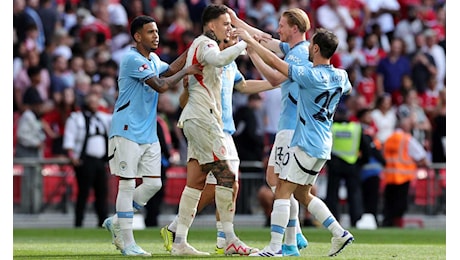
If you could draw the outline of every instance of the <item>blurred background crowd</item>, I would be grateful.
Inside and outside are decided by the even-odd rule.
[[[37,89],[43,102],[42,117],[45,124],[46,139],[43,145],[43,157],[60,156],[59,141],[62,136],[65,119],[69,112],[82,106],[84,97],[90,93],[97,93],[100,97],[100,109],[111,112],[116,97],[118,65],[121,57],[131,44],[128,26],[133,17],[143,14],[153,16],[158,24],[160,35],[160,48],[156,51],[163,61],[171,62],[186,49],[193,39],[201,33],[200,16],[204,7],[211,3],[222,3],[232,8],[249,23],[277,37],[278,17],[287,8],[298,7],[306,11],[312,23],[312,31],[319,26],[332,30],[339,36],[341,43],[333,61],[334,66],[348,70],[354,89],[350,102],[344,102],[351,115],[363,107],[375,108],[376,133],[382,143],[395,126],[392,122],[379,120],[378,114],[393,113],[394,117],[407,115],[417,107],[423,111],[415,115],[417,122],[414,132],[428,151],[441,148],[432,138],[443,126],[437,117],[442,116],[445,103],[446,53],[446,12],[445,1],[433,0],[243,0],[236,1],[182,0],[157,1],[153,0],[14,0],[13,19],[14,34],[13,53],[14,123],[24,110],[24,94],[29,86]],[[183,156],[184,140],[174,123],[179,113],[178,98],[183,88],[179,85],[161,97],[158,111],[166,117],[173,139],[173,145]],[[261,119],[258,126],[258,136],[276,132],[276,112],[278,108],[272,100],[278,89],[261,94],[264,105],[257,109]],[[247,57],[242,56],[237,60],[239,68],[247,79],[261,79],[260,75]],[[235,93],[234,112],[247,103],[247,95]],[[432,154],[436,162],[443,160],[442,153],[435,150]],[[382,100],[386,93],[392,98],[388,101]],[[410,109],[397,109],[402,105]]]

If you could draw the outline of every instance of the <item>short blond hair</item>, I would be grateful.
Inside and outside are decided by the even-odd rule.
[[[292,8],[283,12],[281,16],[286,17],[287,21],[287,23],[291,26],[292,26],[296,25],[300,31],[304,33],[310,30],[311,26],[310,21],[308,16],[302,9],[298,8]]]

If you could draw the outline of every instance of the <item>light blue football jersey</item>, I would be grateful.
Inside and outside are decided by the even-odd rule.
[[[155,53],[150,53],[150,59],[147,59],[143,56],[133,47],[125,55],[120,62],[118,83],[119,87],[119,93],[114,108],[112,122],[109,134],[109,137],[117,136],[121,136],[140,144],[148,144],[158,142],[156,119],[157,115],[157,106],[159,93],[143,82],[153,77],[160,75],[168,69],[169,65],[161,60]]]
[[[281,111],[280,118],[278,124],[278,131],[282,130],[291,129],[291,130],[295,129],[296,123],[295,116],[297,112],[297,107],[299,88],[298,83],[288,78],[288,79],[281,84]],[[289,43],[283,42],[280,43],[280,48],[283,52],[285,54],[284,59],[287,63],[299,66],[306,66],[311,67],[312,63],[308,60],[309,54],[309,42],[303,41],[290,48]]]
[[[235,60],[233,62],[223,67],[222,78],[222,84],[221,99],[222,111],[223,131],[229,133],[231,136],[236,130],[233,120],[232,99],[234,85],[238,84],[243,78],[242,74],[238,69]]]
[[[333,122],[333,116],[340,100],[343,94],[348,93],[352,87],[346,71],[342,69],[334,68],[333,65],[320,65],[312,67],[289,65],[289,78],[299,83],[299,96],[298,113],[297,117],[298,121],[294,133],[291,146],[298,146],[309,155],[316,158],[325,159],[330,159],[332,144],[332,139],[331,126]]]

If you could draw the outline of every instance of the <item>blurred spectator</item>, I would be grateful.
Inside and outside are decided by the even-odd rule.
[[[381,29],[381,26],[377,23],[376,23],[372,25],[371,28],[370,32],[375,34],[376,35],[380,46],[385,52],[389,52],[391,48],[390,45],[390,39],[387,34],[384,34]]]
[[[176,42],[177,46],[177,53],[183,53],[186,49],[188,47],[181,37],[185,31],[193,29],[193,24],[189,16],[187,5],[183,1],[179,1],[174,5],[174,9],[172,13],[173,21],[167,29],[166,39],[170,41]]]
[[[446,163],[446,90],[444,87],[439,93],[439,102],[434,110],[432,115],[433,129],[431,139],[432,137],[432,145],[431,149],[432,157],[432,161],[435,163]]]
[[[52,40],[51,38],[52,49],[53,47],[52,55],[55,56],[61,56],[65,57],[65,59],[69,60],[72,58],[73,54],[71,47],[72,47],[74,42],[73,39],[69,35],[67,31],[62,28],[58,28],[60,29],[55,30],[55,35],[54,33]]]
[[[43,158],[43,149],[46,136],[39,118],[41,117],[43,108],[43,100],[35,87],[28,87],[24,93],[22,103],[24,106],[24,110],[19,119],[17,127],[17,141],[14,156],[20,158]],[[39,213],[42,200],[42,189],[43,191],[42,175],[37,171],[35,166],[25,166],[21,180],[21,203],[22,213]]]
[[[385,92],[390,94],[393,100],[393,103],[396,103],[400,94],[401,85],[402,79],[404,75],[410,75],[411,71],[411,66],[410,61],[405,54],[404,49],[404,42],[399,38],[394,38],[391,43],[391,49],[387,56],[379,61],[376,71],[377,73],[377,93],[381,94]]]
[[[412,88],[413,89],[408,90],[403,97],[403,103],[398,107],[398,111],[397,113],[399,120],[406,117],[410,117],[413,121],[412,128],[410,132],[413,138],[417,140],[427,151],[430,146],[429,143],[432,129],[431,124],[423,109],[419,104],[419,98],[416,89]]]
[[[36,50],[24,50],[24,53],[22,54],[22,58],[19,58],[20,68],[13,80],[14,93],[16,105],[20,112],[24,111],[23,110],[22,103],[22,99],[25,91],[30,85],[34,85],[37,89],[43,101],[47,103],[49,97],[50,85],[50,75],[47,69],[42,67],[40,63],[40,53]]]
[[[38,4],[37,12],[41,19],[43,26],[45,38],[45,45],[47,45],[52,39],[55,33],[55,30],[62,27],[60,14],[58,10],[55,8],[53,0],[38,0],[39,6]]]
[[[356,34],[362,41],[362,39],[366,33],[366,28],[371,18],[371,12],[365,0],[340,0],[339,2],[343,5],[347,7],[354,22],[354,27],[348,30],[348,34]],[[363,42],[359,42],[357,46],[361,46]]]
[[[426,44],[427,52],[433,57],[436,67],[437,71],[436,76],[437,74],[437,88],[441,90],[444,86],[444,84],[446,76],[446,54],[443,49],[438,43],[436,34],[433,30],[429,29],[424,31],[424,33],[426,37]]]
[[[46,38],[44,26],[41,18],[38,12],[39,6],[39,0],[26,0],[26,5],[24,9],[24,11],[27,17],[27,22],[28,26],[26,28],[32,24],[36,27],[37,31],[37,36],[34,40],[38,51],[41,52],[45,49],[45,46]]]
[[[395,23],[396,25],[395,19],[400,13],[400,3],[396,0],[366,0],[367,5],[371,13],[371,19],[368,25],[368,32],[372,25],[377,24],[379,25],[382,33],[386,35],[390,41],[392,40],[394,29],[395,31]]]
[[[343,69],[348,70],[353,70],[356,74],[358,80],[361,76],[361,66],[364,66],[366,63],[366,58],[360,47],[357,44],[358,35],[352,34],[348,34],[346,41],[347,41],[347,49],[340,52],[340,58]]]
[[[91,88],[91,84],[92,82],[90,77],[86,74],[79,74],[75,79],[75,88],[74,86],[76,96],[76,100],[77,106],[82,107],[84,104],[86,95],[90,93]]]
[[[363,212],[360,175],[362,164],[369,162],[370,146],[369,140],[365,139],[360,123],[356,122],[350,122],[348,117],[347,110],[339,108],[334,115],[334,121],[331,127],[333,142],[331,155],[331,159],[327,161],[327,189],[325,202],[336,219],[340,221],[341,215],[339,196],[339,190],[343,181],[346,188],[346,202],[348,211],[350,218],[350,223],[351,227],[356,227],[356,223],[360,219]]]
[[[438,71],[433,57],[428,51],[426,44],[425,34],[422,32],[415,35],[415,51],[408,54],[411,61],[412,66],[411,73],[411,78],[416,89],[419,94],[423,94],[428,88],[429,83],[431,78],[434,77],[437,83],[436,76]]]
[[[339,43],[337,50],[339,52],[347,50],[347,41],[348,31],[353,29],[355,25],[354,21],[350,14],[348,7],[339,4],[339,0],[327,0],[326,4],[320,6],[317,10],[317,21],[319,26],[329,30],[333,32],[338,37]]]
[[[248,1],[247,11],[246,16],[252,18],[258,23],[256,27],[260,28],[264,31],[276,31],[278,27],[278,21],[279,17],[277,12],[273,4],[266,0],[252,0],[250,5]]]
[[[66,88],[70,87],[74,87],[75,81],[74,75],[73,75],[68,66],[68,60],[64,56],[58,55],[53,57],[52,62],[53,68],[51,72],[51,87],[50,85],[51,92],[57,92],[61,91]]]
[[[75,206],[75,212],[74,226],[78,228],[83,226],[84,217],[89,196],[92,189],[95,198],[94,207],[98,220],[97,227],[101,227],[108,214],[108,206],[107,202],[108,192],[107,152],[108,142],[108,133],[111,122],[112,115],[98,111],[99,97],[94,94],[90,94],[85,97],[85,102],[82,107],[81,111],[72,112],[66,121],[63,139],[63,147],[67,152],[67,154],[73,165],[78,186],[77,199]]]
[[[61,91],[53,93],[54,107],[49,111],[43,114],[42,120],[43,128],[47,136],[46,143],[46,147],[44,157],[52,157],[67,156],[67,152],[62,148],[64,131],[66,121],[72,112],[76,111],[80,108],[76,104],[74,88],[66,88]]]
[[[416,51],[415,35],[416,35],[424,31],[424,25],[422,20],[418,16],[418,5],[409,5],[407,8],[407,17],[399,21],[396,25],[394,33],[394,37],[398,37],[403,39],[405,43],[406,47],[406,53],[412,53]]]
[[[368,213],[372,214],[375,219],[375,223],[379,223],[378,216],[379,212],[378,211],[380,204],[381,177],[380,176],[383,169],[386,163],[382,153],[382,145],[375,136],[375,130],[373,127],[374,123],[371,116],[371,109],[365,108],[357,112],[357,117],[361,125],[365,139],[368,139],[370,146],[369,162],[363,164],[360,173],[363,208],[363,214]]]
[[[263,104],[263,100],[259,94],[252,94],[248,96],[247,105],[241,107],[235,112],[234,119],[236,130],[233,135],[240,160],[243,161],[263,161],[264,139],[263,132],[260,130],[264,128],[259,123],[257,111],[261,109]]]
[[[365,58],[366,64],[372,66],[377,67],[377,66],[381,59],[382,59],[386,56],[386,52],[385,51],[380,45],[378,40],[378,36],[374,33],[369,33],[364,37],[364,41],[363,46],[361,50]]]
[[[403,117],[398,122],[398,128],[388,137],[383,146],[383,153],[386,163],[383,172],[384,187],[383,198],[383,220],[381,225],[384,227],[403,227],[403,217],[408,210],[410,182],[416,178],[416,172],[418,167],[427,167],[429,163],[427,158],[427,154],[423,147],[410,133],[413,126],[413,118],[409,117]]]
[[[436,113],[437,108],[439,104],[441,101],[441,96],[440,92],[444,90],[445,90],[445,88],[441,90],[437,90],[437,81],[435,76],[431,76],[429,80],[428,87],[429,87],[423,94],[419,94],[420,105],[431,122],[433,123],[432,121],[433,117]]]
[[[396,110],[393,106],[391,96],[388,94],[384,94],[377,97],[376,101],[375,106],[371,113],[372,118],[376,125],[377,129],[376,138],[383,144],[386,140],[394,131],[396,127],[397,119]]]
[[[367,107],[371,107],[375,105],[376,96],[377,92],[377,86],[375,80],[373,76],[375,72],[375,67],[370,65],[365,65],[361,67],[361,72],[362,76],[358,83],[356,87],[356,92],[361,95],[365,98],[366,104]]]

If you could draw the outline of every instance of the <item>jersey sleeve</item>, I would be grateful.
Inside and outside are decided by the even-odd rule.
[[[139,80],[144,81],[155,76],[154,72],[150,67],[145,58],[133,55],[128,61],[127,68],[129,68],[128,71],[128,77],[134,78]]]
[[[230,47],[229,47],[222,51],[220,49],[215,41],[210,40],[208,41],[203,41],[202,52],[201,58],[207,63],[217,67],[222,67],[229,64],[236,59],[247,46],[246,42],[242,41]]]

